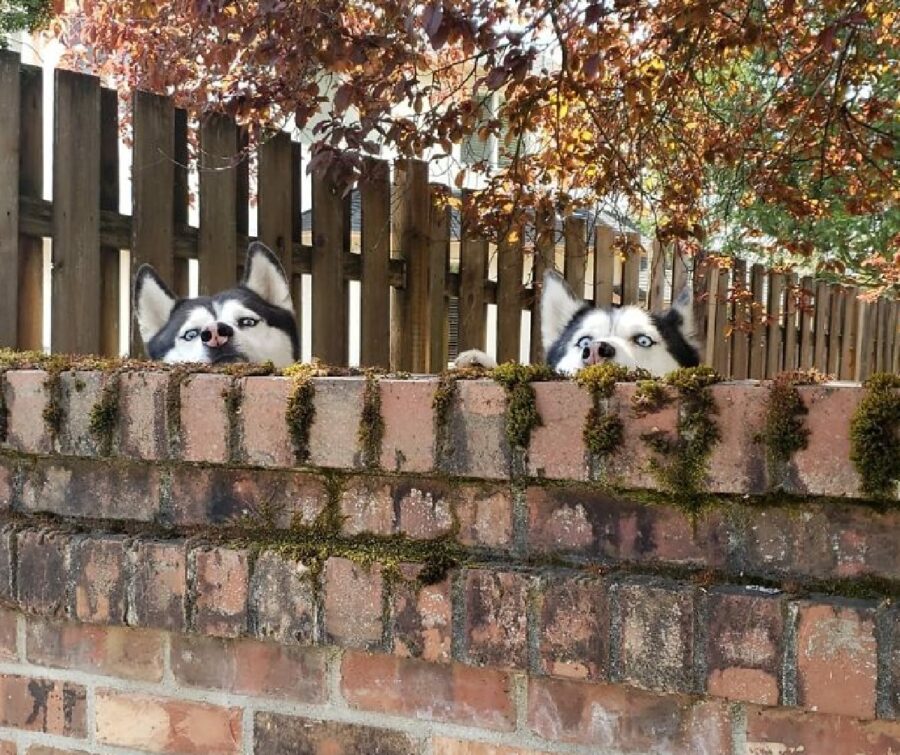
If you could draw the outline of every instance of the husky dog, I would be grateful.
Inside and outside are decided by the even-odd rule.
[[[278,369],[299,360],[299,342],[289,285],[278,257],[262,243],[254,242],[248,247],[243,279],[239,285],[210,297],[178,299],[151,266],[145,264],[137,271],[133,291],[137,323],[149,358],[166,362],[226,363],[233,362],[272,362]]]
[[[557,272],[547,271],[544,276],[541,300],[541,329],[546,362],[558,372],[571,375],[584,367],[605,361],[613,362],[632,369],[641,368],[656,376],[663,375],[679,367],[697,366],[700,362],[700,353],[694,340],[693,307],[690,286],[685,286],[670,309],[658,314],[649,313],[635,306],[607,309],[596,308],[576,296]],[[493,367],[497,363],[481,351],[473,350],[461,353],[456,361],[456,367],[472,366]]]

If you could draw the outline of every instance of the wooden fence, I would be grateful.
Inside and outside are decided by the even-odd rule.
[[[689,279],[689,269],[672,250],[642,249],[639,234],[627,233],[624,246],[614,229],[582,217],[547,219],[514,242],[495,246],[463,229],[454,234],[450,208],[436,208],[429,198],[441,187],[429,184],[428,165],[422,161],[371,162],[358,196],[358,234],[353,230],[351,200],[325,176],[312,177],[311,233],[304,233],[301,193],[302,147],[280,132],[258,148],[257,198],[258,237],[278,253],[293,284],[296,309],[301,312],[301,275],[312,275],[311,354],[330,364],[348,361],[348,281],[359,280],[360,363],[410,371],[435,373],[447,365],[451,340],[462,348],[486,346],[488,305],[496,305],[496,355],[500,361],[521,358],[523,334],[532,360],[540,359],[540,324],[532,285],[548,263],[561,268],[570,284],[600,305],[636,302],[657,310]],[[43,239],[52,239],[51,348],[54,352],[118,354],[121,327],[119,272],[121,250],[129,249],[132,268],[151,262],[180,295],[188,294],[188,260],[198,260],[200,294],[233,286],[249,236],[250,180],[247,160],[237,161],[242,137],[233,120],[210,117],[199,126],[199,225],[189,225],[188,116],[165,98],[138,91],[132,102],[132,213],[119,213],[118,96],[93,77],[60,70],[55,72],[52,201],[43,200],[43,98],[41,69],[21,64],[16,54],[0,51],[0,346],[40,348],[43,329]],[[732,269],[707,267],[695,271],[699,318],[708,363],[732,376],[762,378],[793,367],[815,367],[845,379],[860,379],[877,370],[899,370],[897,301],[861,302],[853,289],[770,271],[736,261]],[[525,311],[531,312],[529,329],[522,328]],[[141,354],[141,346],[132,340],[132,353]]]

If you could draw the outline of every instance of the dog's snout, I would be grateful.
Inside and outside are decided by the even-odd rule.
[[[212,348],[217,348],[225,344],[234,333],[233,328],[225,323],[220,322],[216,322],[205,327],[201,333],[201,339],[206,346]]]
[[[605,341],[595,341],[583,348],[582,358],[586,365],[596,364],[605,359],[611,359],[615,357],[616,351],[614,346]]]

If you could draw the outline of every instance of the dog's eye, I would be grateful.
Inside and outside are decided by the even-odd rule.
[[[247,328],[256,326],[259,322],[259,319],[250,317],[243,317],[238,319],[238,325],[243,328],[247,327]]]
[[[656,342],[649,336],[645,334],[639,334],[634,336],[632,340],[637,345],[646,348],[653,346]]]
[[[196,338],[200,333],[200,331],[197,327],[192,329],[188,330],[181,336],[184,341],[190,341]]]
[[[579,339],[576,343],[577,348],[582,350],[589,347],[591,343],[591,339],[590,336],[584,336]]]

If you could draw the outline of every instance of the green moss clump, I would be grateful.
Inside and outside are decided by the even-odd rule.
[[[609,362],[604,362],[583,368],[576,374],[575,379],[578,384],[588,390],[595,399],[608,398],[612,395],[616,382],[625,382],[634,374],[622,365]]]
[[[378,379],[373,371],[367,371],[358,436],[364,466],[368,468],[378,468],[380,461],[384,428],[384,422],[381,412],[381,393]]]
[[[537,410],[535,393],[530,383],[534,381],[546,381],[560,378],[551,368],[543,364],[525,365],[510,362],[498,366],[490,372],[490,376],[504,387],[507,395],[506,424],[506,438],[512,449],[528,450],[533,429],[541,425],[541,418]]]
[[[436,457],[439,461],[447,456],[450,450],[450,439],[449,426],[451,414],[457,395],[457,387],[458,373],[454,371],[441,374],[432,401],[432,406],[434,413],[435,447]]]
[[[119,416],[119,387],[118,372],[112,372],[107,378],[102,390],[100,399],[90,411],[89,431],[98,444],[99,452],[102,456],[111,456],[114,438]]]
[[[319,372],[318,365],[296,364],[284,370],[282,374],[292,380],[292,388],[288,401],[286,413],[286,420],[293,445],[296,460],[301,465],[309,459],[309,436],[315,412],[314,400],[315,390],[312,378]]]
[[[865,382],[867,393],[860,403],[851,422],[851,459],[861,478],[863,493],[877,498],[890,498],[894,495],[897,483],[900,479],[900,375],[879,372]]]
[[[671,403],[672,397],[664,384],[655,380],[639,380],[632,398],[632,410],[635,416],[640,417],[659,411]]]
[[[775,377],[771,385],[766,406],[765,427],[759,440],[765,443],[770,480],[782,480],[785,475],[785,468],[792,458],[793,454],[807,447],[809,431],[805,424],[804,417],[808,412],[797,389],[797,385],[809,385],[823,382],[826,377],[815,371],[788,371]]]
[[[592,399],[592,406],[586,417],[583,429],[583,440],[594,463],[613,453],[621,444],[623,433],[623,424],[619,417],[606,411],[604,402],[611,397],[617,382],[629,382],[649,375],[643,371],[631,371],[619,364],[604,362],[583,368],[576,374],[575,379],[578,384],[590,392]]]
[[[664,383],[676,389],[681,399],[681,405],[678,422],[678,435],[674,438],[664,432],[649,433],[642,436],[644,442],[662,458],[651,460],[650,467],[661,487],[672,495],[676,503],[691,508],[696,508],[701,502],[707,471],[709,455],[720,438],[720,432],[712,417],[717,411],[709,386],[721,381],[721,377],[709,367],[700,366],[692,368],[680,368],[663,378]]]
[[[612,454],[622,443],[624,428],[622,421],[617,415],[607,413],[600,407],[596,405],[589,410],[583,431],[584,442],[590,454],[594,457],[603,457]]]

